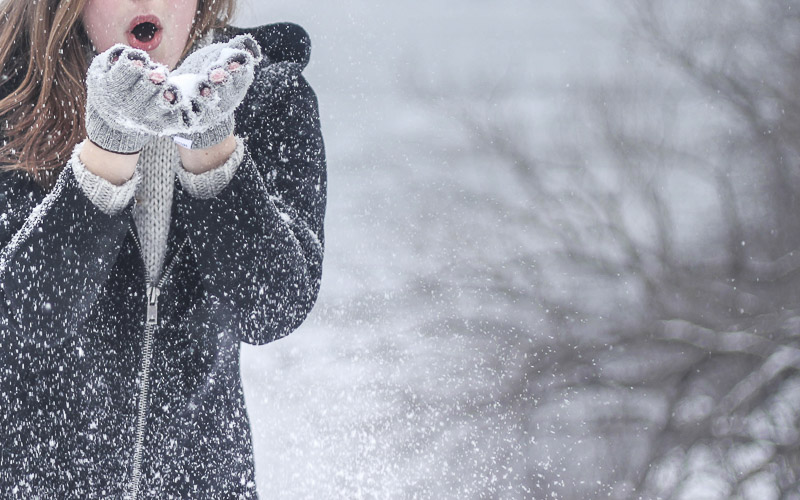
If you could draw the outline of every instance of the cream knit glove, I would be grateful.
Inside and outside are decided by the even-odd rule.
[[[165,82],[169,71],[166,66],[152,62],[146,52],[119,43],[93,58],[87,76],[86,127],[89,139],[102,148],[117,153],[138,153],[150,139],[158,135],[167,127],[176,128],[182,124],[181,113],[178,103],[179,91]]]
[[[225,43],[216,43],[202,48],[189,55],[181,65],[169,74],[167,83],[180,89],[180,107],[183,120],[183,130],[174,130],[177,143],[192,149],[204,149],[219,143],[233,132],[234,124],[233,113],[245,96],[254,79],[255,66],[262,60],[261,50],[254,38],[250,35],[239,35]]]

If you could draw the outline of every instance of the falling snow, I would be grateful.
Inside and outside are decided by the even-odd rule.
[[[153,241],[133,218],[155,205],[150,197],[107,212],[101,190],[71,157],[49,193],[18,173],[0,172],[0,496],[16,498],[118,498],[136,479],[140,498],[257,498],[302,499],[525,499],[642,498],[775,500],[800,498],[797,452],[800,441],[800,356],[797,349],[798,193],[797,17],[794,4],[785,1],[629,2],[565,0],[546,4],[521,0],[458,3],[291,0],[284,2],[240,2],[236,25],[249,26],[293,18],[311,33],[313,55],[301,28],[255,33],[265,57],[236,113],[237,148],[224,167],[194,178],[186,173],[170,140],[151,148],[179,169],[163,174],[174,182],[162,257],[154,258]],[[177,101],[188,114],[199,102],[207,76],[192,72],[171,75]],[[0,94],[22,74],[14,67],[0,71]],[[205,129],[188,124],[198,113],[172,125],[185,132]],[[51,143],[65,137],[61,130],[44,132]],[[131,130],[153,131],[122,120]]]
[[[70,163],[61,172],[53,189],[46,192],[18,170],[0,173],[2,187],[0,240],[0,331],[3,348],[0,367],[1,431],[0,490],[27,498],[257,498],[251,433],[239,369],[240,342],[263,345],[288,335],[302,323],[314,305],[320,287],[324,240],[326,163],[316,98],[301,72],[307,62],[301,50],[294,60],[279,60],[287,46],[307,47],[304,31],[295,25],[268,25],[250,32],[272,57],[256,63],[254,80],[236,113],[236,134],[244,139],[244,153],[234,175],[215,197],[194,197],[180,179],[174,179],[173,208],[163,272],[152,283],[144,258],[150,247],[142,247],[132,215],[133,202],[120,211],[103,211],[83,188]],[[216,93],[224,94],[226,80]]]

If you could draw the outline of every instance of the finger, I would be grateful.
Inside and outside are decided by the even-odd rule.
[[[108,84],[117,86],[123,89],[127,89],[137,84],[140,80],[144,78],[146,72],[145,68],[149,66],[149,58],[144,52],[133,49],[126,49],[120,54],[116,53],[112,56],[116,59],[108,73]]]
[[[125,50],[125,55],[132,63],[138,67],[143,67],[151,64],[150,56],[146,52],[138,49],[130,48]]]
[[[262,55],[260,47],[253,37],[248,34],[235,36],[229,43],[230,47],[246,51],[254,60],[257,64],[261,59]]]
[[[252,56],[250,56],[248,52],[242,51],[238,51],[228,58],[226,64],[226,69],[231,72],[234,72],[239,70],[253,60]]]
[[[198,90],[198,95],[204,98],[211,98],[214,93],[212,86],[208,82],[204,82],[199,85]]]
[[[125,50],[125,46],[118,44],[111,48],[108,54],[107,63],[108,61],[108,68],[109,68],[118,61],[121,56]]]
[[[218,67],[210,70],[208,74],[208,80],[212,83],[218,85],[224,84],[230,77],[230,73],[223,68]]]
[[[157,100],[157,103],[163,108],[170,109],[176,107],[181,100],[182,96],[181,92],[176,86],[172,85],[167,85],[164,89],[160,96]]]
[[[166,80],[166,74],[162,71],[154,70],[149,73],[148,77],[151,82],[157,85],[163,84]]]

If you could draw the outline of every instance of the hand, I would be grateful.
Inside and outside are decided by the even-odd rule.
[[[167,85],[178,89],[179,94],[177,98],[182,120],[180,125],[174,128],[167,128],[163,134],[176,135],[181,138],[184,146],[193,149],[204,149],[219,143],[233,133],[234,123],[233,112],[244,98],[254,78],[255,67],[262,59],[260,47],[251,35],[240,35],[225,43],[216,43],[198,50],[188,56],[182,64],[167,76]]]
[[[182,123],[181,111],[176,98],[177,91],[166,82],[169,71],[166,66],[152,62],[146,52],[120,44],[116,44],[93,59],[87,75],[86,129],[90,140],[103,149],[117,153],[134,153],[139,151],[154,137],[162,133],[163,129],[174,127]]]

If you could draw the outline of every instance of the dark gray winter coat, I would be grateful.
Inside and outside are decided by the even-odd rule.
[[[132,215],[133,203],[114,217],[101,212],[83,193],[69,168],[65,168],[48,194],[21,171],[0,172],[0,498],[86,499],[119,498],[136,483],[139,498],[256,499],[250,424],[245,408],[239,368],[240,341],[263,345],[287,335],[300,325],[314,305],[320,285],[324,245],[323,225],[326,202],[326,164],[316,96],[300,72],[308,62],[310,46],[306,32],[294,24],[277,24],[244,30],[230,28],[218,33],[217,42],[246,31],[256,37],[266,56],[242,105],[236,111],[236,134],[245,139],[245,157],[232,180],[216,198],[197,200],[184,191],[176,176],[165,266],[158,296],[146,276]],[[149,297],[158,304],[148,308]]]

